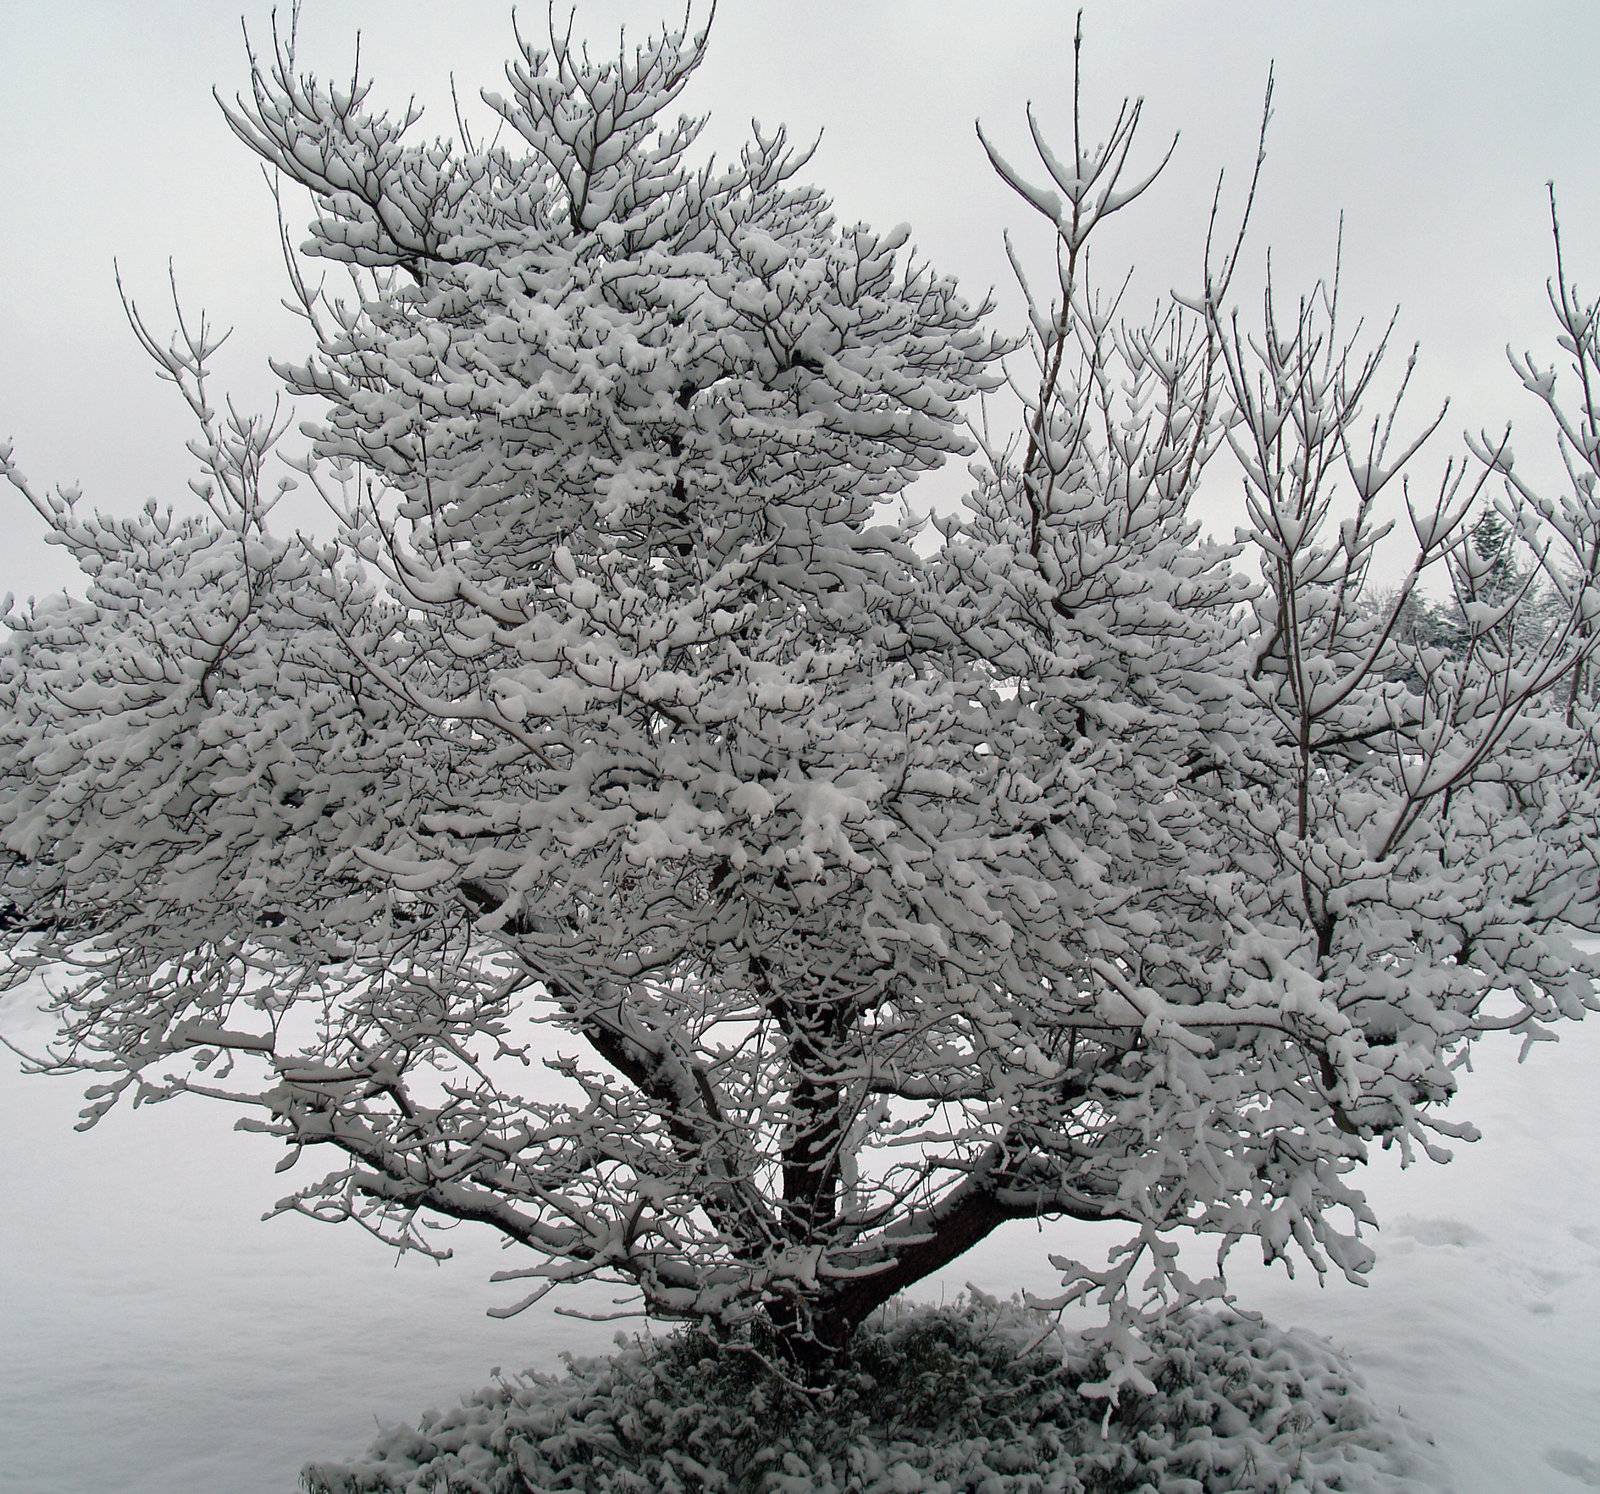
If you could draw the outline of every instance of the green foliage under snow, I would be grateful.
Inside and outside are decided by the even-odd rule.
[[[1327,1343],[1244,1318],[1196,1312],[1175,1317],[1151,1336],[1145,1370],[1155,1393],[1122,1395],[1114,1405],[1083,1392],[1104,1371],[1105,1355],[1090,1339],[1045,1332],[1044,1320],[1017,1307],[980,1298],[950,1309],[918,1309],[878,1319],[857,1338],[853,1359],[827,1392],[807,1394],[777,1375],[753,1344],[718,1350],[692,1331],[603,1360],[572,1361],[564,1378],[529,1376],[482,1390],[448,1413],[429,1412],[418,1429],[391,1428],[356,1462],[312,1464],[302,1476],[310,1494],[512,1494],[564,1490],[611,1494],[695,1494],[701,1490],[773,1494],[900,1494],[904,1491],[1201,1494],[1205,1491],[1412,1490],[1426,1459],[1407,1429],[1381,1414]]]

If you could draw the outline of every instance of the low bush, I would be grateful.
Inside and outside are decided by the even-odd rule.
[[[1046,1333],[1043,1321],[1014,1304],[976,1298],[946,1309],[913,1308],[881,1317],[858,1337],[850,1365],[826,1393],[805,1392],[779,1374],[753,1343],[719,1345],[688,1331],[602,1360],[570,1361],[565,1377],[530,1376],[485,1388],[448,1413],[429,1413],[418,1428],[387,1430],[360,1461],[311,1465],[302,1476],[309,1494],[703,1494],[915,1494],[1080,1494],[1203,1494],[1207,1491],[1396,1491],[1414,1489],[1429,1460],[1405,1425],[1379,1412],[1341,1358],[1323,1341],[1243,1317],[1196,1312],[1175,1317],[1150,1337],[1151,1357],[1141,1365],[1155,1393],[1123,1393],[1114,1405],[1080,1390],[1104,1373],[1103,1357],[1090,1340]]]

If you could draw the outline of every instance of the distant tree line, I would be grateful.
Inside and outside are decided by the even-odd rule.
[[[1403,647],[1383,655],[1386,677],[1422,693],[1429,673],[1444,666],[1455,670],[1472,663],[1475,655],[1501,657],[1558,626],[1569,609],[1543,560],[1520,541],[1511,522],[1498,508],[1485,508],[1472,525],[1469,540],[1452,561],[1447,590],[1435,595],[1414,588],[1401,597],[1395,589],[1375,589],[1366,601],[1366,608],[1377,622],[1394,615],[1394,640]],[[1551,688],[1553,695],[1573,706],[1594,701],[1596,678],[1593,665],[1587,663]]]

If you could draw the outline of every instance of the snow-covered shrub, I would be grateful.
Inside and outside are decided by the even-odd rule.
[[[1014,1306],[979,1301],[947,1309],[921,1308],[873,1321],[859,1335],[851,1367],[821,1396],[794,1388],[753,1345],[716,1348],[694,1331],[611,1358],[572,1363],[566,1376],[499,1383],[411,1429],[387,1430],[359,1461],[311,1465],[303,1478],[312,1494],[503,1494],[568,1490],[607,1494],[908,1494],[912,1491],[989,1494],[1239,1491],[1405,1490],[1427,1459],[1405,1426],[1378,1413],[1332,1349],[1307,1335],[1277,1331],[1245,1318],[1201,1312],[1175,1315],[1149,1337],[1152,1394],[1121,1397],[1115,1405],[1083,1396],[1079,1385],[1105,1372],[1103,1349],[1048,1333],[1049,1322]]]

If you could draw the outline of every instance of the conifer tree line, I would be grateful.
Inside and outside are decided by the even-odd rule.
[[[1414,650],[1429,649],[1458,661],[1473,646],[1514,648],[1516,628],[1537,632],[1560,625],[1563,607],[1560,587],[1545,580],[1538,561],[1521,550],[1510,523],[1495,507],[1486,507],[1470,523],[1465,565],[1449,579],[1442,595],[1415,592],[1399,610],[1397,629]],[[1553,688],[1564,703],[1587,699],[1591,704],[1596,683],[1592,663],[1584,662]],[[1515,601],[1515,609],[1502,624],[1476,634],[1466,614],[1467,605],[1479,601],[1498,608]],[[1414,662],[1402,660],[1391,677],[1420,691],[1422,679]],[[1379,587],[1369,604],[1377,611],[1388,609],[1393,597]]]

